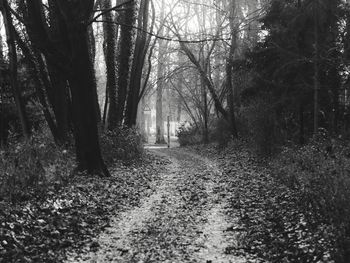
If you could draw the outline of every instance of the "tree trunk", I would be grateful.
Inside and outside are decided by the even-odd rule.
[[[204,143],[208,143],[209,141],[208,124],[208,106],[207,95],[207,91],[203,80],[201,77],[201,86],[203,101],[203,122],[204,126],[203,135],[203,139]]]
[[[0,107],[0,149],[1,149],[7,146],[8,130],[9,130],[7,118],[5,118],[5,110],[3,94],[4,90],[3,89],[3,81],[4,80],[0,79],[0,102],[1,100]],[[4,65],[5,61],[3,51],[3,41],[1,33],[0,35],[0,67],[2,67]]]
[[[135,44],[134,56],[132,65],[129,85],[125,116],[125,123],[128,127],[132,127],[136,124],[136,120],[138,100],[141,86],[142,70],[143,65],[141,59],[141,52],[143,52],[143,47],[145,43],[143,40],[137,37]]]
[[[90,16],[92,11],[94,1],[85,1],[81,0],[76,2],[62,1],[57,2],[65,20],[67,28],[70,51],[70,72],[67,76],[72,99],[72,113],[78,170],[85,171],[90,174],[96,174],[100,176],[108,176],[110,175],[103,161],[100,150],[98,131],[98,125],[97,94],[93,66],[90,56],[90,48],[88,42],[88,35],[86,23]]]
[[[22,131],[25,138],[28,139],[30,138],[30,132],[28,124],[28,121],[25,110],[25,106],[22,98],[20,89],[18,81],[17,55],[15,41],[15,35],[12,18],[10,13],[9,6],[7,0],[0,0],[0,7],[3,18],[6,35],[7,40],[9,61],[10,80],[13,94],[16,104],[22,128]]]
[[[106,86],[106,99],[109,105],[108,110],[107,124],[108,129],[112,130],[117,127],[117,77],[116,73],[117,69],[116,60],[116,52],[117,44],[116,46],[117,36],[117,31],[112,12],[108,12],[103,15],[103,20],[105,21],[103,25],[104,37],[104,52],[106,64],[107,77]],[[110,0],[103,0],[102,5],[103,9],[110,9],[112,5]]]
[[[107,121],[108,107],[109,103],[108,88],[106,84],[105,94],[105,98],[103,110],[103,115],[102,122],[104,129],[106,126]]]
[[[39,62],[39,65],[42,78],[46,80],[44,81],[49,100],[52,106],[55,116],[57,124],[59,136],[66,142],[68,142],[68,140],[70,129],[69,105],[70,101],[69,94],[66,77],[48,60],[47,66],[48,72],[50,79],[47,78],[46,74],[45,65],[40,53],[36,55]]]
[[[132,26],[134,25],[135,15],[135,3],[131,2],[125,5],[125,9],[120,16],[121,18],[120,40],[119,47],[119,51],[117,59],[118,63],[118,70],[117,83],[118,87],[117,106],[117,113],[116,120],[117,124],[122,124],[127,96],[127,91],[129,83],[129,78],[130,64],[132,52],[133,43],[132,42],[132,35],[133,31]]]
[[[319,97],[319,90],[320,86],[319,79],[319,30],[318,25],[319,27],[318,18],[319,20],[318,9],[318,0],[314,0],[314,39],[314,62],[313,60],[314,68],[314,116],[313,131],[315,135],[318,131],[319,123],[319,101],[318,103]]]
[[[146,123],[145,117],[146,119],[146,115],[144,111],[145,105],[145,99],[143,96],[139,103],[138,112],[137,121],[140,132],[142,136],[142,138],[144,142],[148,142],[148,134],[146,128],[145,121]]]
[[[232,137],[237,138],[238,134],[236,124],[235,116],[234,97],[234,89],[232,75],[232,70],[234,55],[237,45],[236,40],[237,42],[237,33],[236,26],[233,21],[236,7],[235,2],[236,1],[232,1],[230,5],[230,25],[231,37],[231,41],[229,49],[229,55],[227,59],[226,66],[226,81],[228,96],[229,120],[231,128]]]
[[[16,41],[24,56],[27,64],[31,70],[32,75],[35,83],[36,92],[39,100],[41,104],[44,116],[47,123],[51,132],[56,143],[61,145],[65,142],[64,138],[60,134],[56,123],[50,111],[50,107],[47,101],[45,91],[45,87],[43,81],[41,77],[40,71],[35,60],[36,59],[32,54],[29,48],[21,38],[17,32],[15,32],[16,36]]]
[[[164,75],[165,60],[166,46],[166,42],[163,40],[159,39],[158,63],[157,68],[157,79],[156,102],[156,144],[165,144],[164,133],[163,109],[163,97]],[[160,21],[164,21],[164,0],[162,0],[162,5],[160,17]],[[164,31],[163,26],[158,34],[163,35]]]
[[[95,64],[96,48],[96,42],[93,27],[94,26],[90,25],[88,27],[88,37],[90,45],[89,44],[90,50],[90,55],[93,65]]]
[[[239,137],[238,136],[235,117],[234,97],[234,93],[233,89],[234,89],[232,82],[232,63],[230,58],[229,57],[226,67],[226,80],[228,95],[228,100],[229,114],[230,120],[229,118],[230,123],[232,136],[235,138]]]
[[[5,60],[4,60],[3,45],[3,39],[1,33],[0,36],[0,61],[1,65],[3,64]]]
[[[180,71],[177,83],[176,82],[177,88],[175,89],[177,92],[177,116],[176,120],[179,124],[181,120],[182,110],[182,99],[181,94],[183,91],[183,86],[184,76],[183,71]],[[182,55],[181,52],[178,52],[178,64],[182,63],[184,60]],[[173,86],[175,86],[174,84]]]
[[[102,175],[110,175],[102,159],[100,151],[96,114],[95,100],[94,93],[96,89],[96,84],[94,80],[92,65],[89,55],[89,49],[86,28],[82,25],[76,25],[76,29],[72,30],[70,35],[73,59],[72,62],[72,74],[68,77],[72,98],[73,120],[75,133],[76,151],[79,170],[87,170],[88,173]]]
[[[138,19],[138,28],[142,28],[142,30],[138,30],[137,35],[135,46],[130,78],[128,98],[126,109],[126,118],[125,122],[127,126],[131,127],[136,125],[137,113],[140,94],[142,74],[145,60],[145,56],[147,52],[146,39],[146,33],[148,25],[148,16],[149,0],[142,0],[140,6],[139,14]]]

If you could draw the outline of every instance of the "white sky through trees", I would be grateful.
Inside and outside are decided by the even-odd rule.
[[[227,10],[220,9],[217,5],[215,0],[153,0],[156,14],[156,27],[153,31],[157,31],[158,27],[163,22],[159,21],[159,16],[162,6],[162,1],[164,1],[165,15],[166,18],[165,25],[168,29],[163,31],[167,34],[164,37],[177,40],[173,33],[169,28],[174,28],[175,25],[183,40],[199,40],[207,38],[211,35],[214,35],[217,26],[215,18],[219,15],[219,20],[224,23],[221,26],[224,30],[227,25],[227,21],[225,26],[225,17],[227,19]],[[0,32],[3,37],[4,52],[6,56],[6,50],[7,50],[5,41],[6,39],[1,15],[0,14],[1,19],[0,26]],[[112,0],[112,4],[116,5],[117,0]],[[223,34],[220,35],[224,37],[225,32],[223,29]]]

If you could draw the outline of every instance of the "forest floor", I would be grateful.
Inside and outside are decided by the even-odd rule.
[[[235,223],[228,219],[226,214],[227,200],[220,195],[225,187],[221,179],[222,173],[216,162],[179,148],[166,149],[152,147],[153,152],[170,160],[170,162],[159,175],[159,179],[153,182],[153,194],[142,199],[139,206],[130,208],[117,215],[112,219],[109,227],[94,240],[99,244],[99,250],[82,254],[71,253],[67,262],[238,262],[248,262],[249,257],[236,256],[231,253],[225,253],[226,250],[239,242],[235,232],[227,231]]]
[[[302,214],[298,211],[293,193],[281,184],[275,181],[266,168],[258,163],[244,147],[230,147],[220,152],[214,145],[185,148],[146,147],[148,152],[142,160],[126,165],[119,163],[111,169],[112,177],[104,179],[88,177],[76,177],[66,186],[52,192],[42,200],[7,208],[0,212],[0,262],[169,262],[241,263],[246,262],[332,262],[327,259],[329,254],[322,244],[324,240],[316,236],[307,228]],[[315,259],[315,255],[323,255]]]

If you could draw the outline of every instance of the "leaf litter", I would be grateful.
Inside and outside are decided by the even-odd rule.
[[[326,240],[306,219],[298,203],[298,196],[295,192],[278,181],[272,174],[268,165],[258,160],[243,144],[238,143],[219,151],[215,145],[197,146],[190,148],[195,152],[217,161],[222,170],[220,196],[227,201],[226,213],[228,220],[232,222],[230,227],[225,230],[236,234],[238,243],[232,242],[232,247],[226,248],[226,253],[241,256],[254,258],[258,262],[334,262],[330,257],[332,237]]]
[[[229,253],[225,253],[232,242],[237,242],[236,235],[226,230],[230,224],[225,211],[227,204],[225,199],[221,199],[219,190],[222,188],[220,180],[222,174],[215,162],[191,152],[180,149],[153,149],[160,155],[169,158],[170,162],[159,174],[160,180],[156,182],[153,194],[142,199],[139,206],[135,206],[114,217],[106,231],[96,238],[95,242],[99,244],[99,249],[95,251],[90,250],[83,254],[74,254],[70,256],[67,262],[219,262],[223,263],[230,262],[256,262],[254,258],[250,257],[237,256]]]
[[[154,149],[157,155],[148,155],[148,158],[129,166],[118,164],[112,170],[113,177],[108,179],[88,178],[84,177],[74,178],[70,184],[50,193],[44,201],[30,202],[9,208],[1,204],[0,249],[1,262],[99,262],[205,262],[209,263],[244,262],[331,262],[327,248],[327,242],[313,233],[303,214],[298,209],[296,197],[292,191],[276,181],[265,166],[259,164],[246,149],[230,147],[220,153],[213,145],[191,147],[186,149]]]
[[[61,262],[65,260],[67,251],[73,250],[77,253],[82,253],[81,249],[88,247],[92,250],[97,250],[100,245],[93,241],[93,237],[110,225],[110,221],[113,216],[126,208],[138,205],[142,197],[149,195],[153,192],[151,182],[156,183],[158,171],[168,162],[164,159],[148,154],[128,165],[117,163],[111,170],[113,177],[104,179],[82,176],[71,178],[67,185],[54,185],[44,197],[38,198],[15,204],[0,202],[0,262]]]

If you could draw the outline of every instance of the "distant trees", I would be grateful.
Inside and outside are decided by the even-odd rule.
[[[183,37],[187,34],[177,25],[183,22],[177,18],[173,20],[171,27],[174,34],[178,39],[181,52],[186,55],[188,59],[196,69],[202,83],[203,125],[203,137],[204,141],[208,141],[208,124],[210,120],[209,100],[213,102],[215,110],[230,126],[230,132],[233,137],[237,137],[238,133],[236,125],[234,100],[235,88],[233,85],[233,66],[234,60],[238,58],[239,45],[242,45],[243,40],[239,39],[240,26],[245,23],[245,18],[241,15],[242,9],[246,7],[244,3],[233,1],[215,1],[215,6],[206,5],[205,0],[194,4],[193,13],[197,18],[199,27],[196,33],[202,37],[199,41]],[[256,39],[256,38],[249,28],[250,38]],[[224,70],[226,77],[222,76],[221,70]],[[193,16],[187,14],[187,19],[191,19]],[[254,13],[258,14],[256,6]],[[256,28],[254,21],[250,21]],[[230,39],[228,44],[225,39]],[[223,66],[225,59],[227,63]]]

